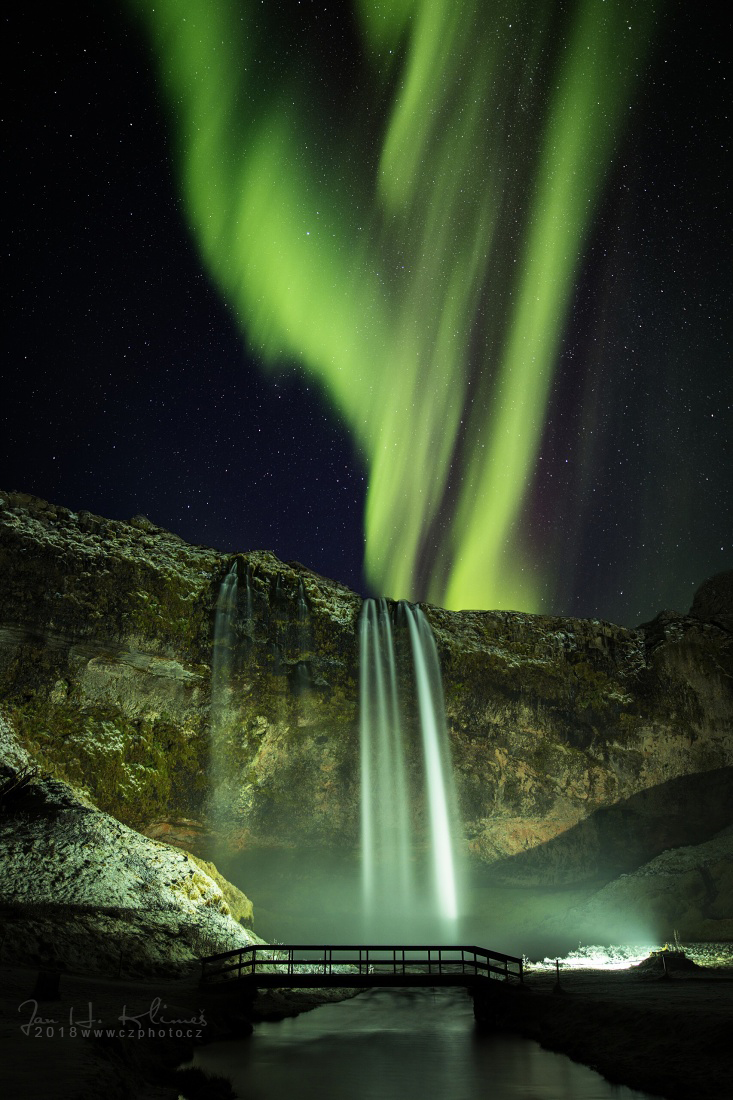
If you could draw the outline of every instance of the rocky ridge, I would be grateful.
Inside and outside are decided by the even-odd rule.
[[[190,545],[139,516],[126,524],[60,508],[23,494],[0,492],[0,700],[27,751],[51,774],[82,789],[103,810],[138,830],[207,854],[212,832],[230,848],[357,845],[359,829],[358,764],[358,595],[296,563],[284,564],[266,551],[229,555]],[[594,881],[633,871],[670,848],[704,844],[730,823],[733,758],[733,644],[730,583],[724,574],[701,587],[689,614],[668,611],[634,630],[603,622],[505,612],[450,612],[426,605],[442,664],[450,735],[467,849],[509,882],[532,884]],[[211,822],[211,655],[218,586],[236,561],[239,587],[217,794],[223,813]],[[398,672],[409,695],[411,678],[406,639],[395,629]],[[406,735],[410,768],[418,768],[419,744],[408,715]],[[411,809],[419,831],[426,809],[416,800]]]

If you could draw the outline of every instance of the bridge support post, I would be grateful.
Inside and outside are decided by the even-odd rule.
[[[486,980],[468,989],[473,1001],[473,1012],[477,1027],[483,1031],[494,1031],[499,1029],[502,1016],[502,1009],[505,1009],[504,998],[497,996],[495,988],[500,983]]]
[[[482,1031],[490,1032],[513,1029],[519,1015],[522,1011],[524,996],[528,991],[526,985],[509,985],[505,982],[494,980],[484,980],[471,987],[469,992],[473,1000],[473,1010],[477,1028]]]

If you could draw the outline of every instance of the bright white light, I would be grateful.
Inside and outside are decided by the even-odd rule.
[[[653,950],[659,950],[660,945],[613,945],[603,946],[599,945],[579,946],[578,949],[559,959],[561,967],[566,970],[624,970],[636,965],[646,959]],[[556,959],[547,957],[543,960],[530,963],[534,970],[555,970]]]
[[[559,959],[561,970],[600,970],[613,971],[627,969],[645,961],[653,951],[661,951],[663,943],[642,945],[599,945],[579,946],[578,949]],[[733,946],[729,943],[686,943],[681,945],[686,957],[699,966],[733,968]],[[547,957],[540,961],[534,961],[529,964],[535,971],[555,971],[556,958]]]

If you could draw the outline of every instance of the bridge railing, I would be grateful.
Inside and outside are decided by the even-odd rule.
[[[348,985],[348,974],[373,975],[378,985],[380,976],[430,974],[448,976],[493,979],[523,981],[523,962],[521,958],[475,946],[371,945],[349,945],[327,946],[279,945],[256,945],[210,956],[202,960],[202,982],[214,982],[229,979],[251,979],[254,983],[258,974],[286,975],[295,979],[300,975],[322,974],[332,980],[338,976],[344,978],[344,985]]]

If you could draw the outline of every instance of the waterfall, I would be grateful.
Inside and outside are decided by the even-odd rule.
[[[413,664],[421,744],[419,748],[409,745],[401,715],[407,700],[400,697],[392,624],[386,599],[364,601],[359,626],[360,658],[360,693],[362,864],[363,907],[368,930],[390,918],[402,925],[419,923],[423,929],[439,927],[445,934],[454,933],[459,909],[456,867],[456,809],[439,661],[430,625],[421,610],[403,602],[399,606],[407,623]],[[412,823],[413,798],[425,798],[431,868],[427,884],[418,882],[415,870],[417,846]],[[415,788],[411,787],[407,758],[422,761],[422,767],[413,767]]]
[[[302,577],[300,577],[298,583],[297,608],[297,617],[299,626],[303,626],[307,623],[308,613],[308,606],[306,598],[305,586]]]
[[[248,563],[245,570],[245,584],[246,618],[249,624],[253,618],[253,602],[251,580],[251,567]]]
[[[412,644],[423,745],[437,912],[444,921],[455,922],[458,916],[458,905],[453,827],[456,817],[456,804],[445,712],[441,673],[437,650],[430,625],[420,608],[413,608],[405,603],[405,608]]]
[[[297,643],[300,657],[303,658],[310,648],[310,635],[309,612],[305,587],[302,577],[300,577],[298,582],[297,597]]]
[[[236,559],[221,583],[217,600],[215,615],[213,652],[212,659],[212,709],[225,702],[225,698],[229,691],[231,675],[232,646],[237,603],[238,583],[238,572]]]
[[[237,614],[238,568],[235,560],[221,583],[215,610],[214,635],[212,659],[210,719],[210,746],[212,789],[212,811],[217,816],[217,807],[225,794],[221,787],[227,778],[222,772],[225,755],[223,751],[227,713],[231,691],[232,665],[234,642],[234,628]]]
[[[360,696],[362,841],[362,871],[365,916],[369,922],[387,904],[399,913],[408,914],[414,905],[414,893],[410,862],[409,804],[404,746],[400,716],[392,630],[387,601],[365,600],[360,621],[360,655],[361,673]]]

